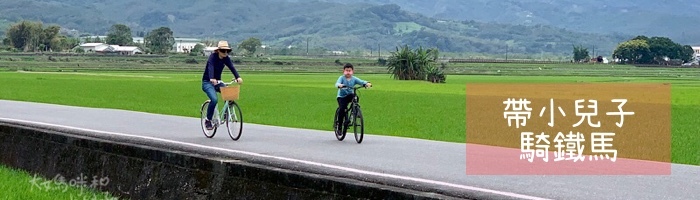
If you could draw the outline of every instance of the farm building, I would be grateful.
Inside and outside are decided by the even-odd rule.
[[[96,52],[102,50],[102,49],[107,48],[108,44],[102,43],[85,43],[78,46],[84,50],[84,52]]]
[[[217,47],[205,47],[203,51],[205,56],[209,56],[210,55],[217,49],[219,48]]]
[[[103,43],[86,43],[80,45],[79,48],[81,48],[86,52],[90,53],[91,52],[102,54],[119,55],[130,55],[139,54],[143,53],[141,49],[139,47],[133,46],[128,46],[110,45]]]
[[[139,47],[133,46],[126,46],[112,45],[108,45],[110,46],[106,48],[100,52],[98,53],[109,54],[128,55],[140,54],[143,53],[140,49]]]

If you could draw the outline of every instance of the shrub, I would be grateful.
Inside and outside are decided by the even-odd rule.
[[[433,48],[431,49],[424,49],[422,46],[412,51],[408,46],[404,46],[400,50],[397,46],[396,52],[392,52],[392,54],[386,62],[387,68],[392,75],[391,75],[394,79],[403,80],[426,80],[435,83],[444,83],[446,78],[443,70],[446,66],[436,67],[434,65],[438,57],[438,50]]]

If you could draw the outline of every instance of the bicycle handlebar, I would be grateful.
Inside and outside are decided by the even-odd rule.
[[[342,86],[344,87],[336,87],[340,89],[347,88],[357,89],[362,88],[370,88],[366,86],[354,87],[356,86],[351,87],[347,86]]]
[[[230,82],[224,82],[220,80],[219,81],[218,79],[217,84],[222,84],[227,85],[225,86],[232,85],[234,83],[239,83],[237,82],[234,80],[233,80]]]

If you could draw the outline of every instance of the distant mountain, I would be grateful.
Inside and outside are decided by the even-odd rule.
[[[665,36],[682,43],[700,44],[700,33],[696,30],[700,23],[700,19],[697,14],[700,9],[700,3],[696,0],[554,0],[435,0],[431,1],[419,0],[320,0],[326,2],[335,2],[353,4],[360,2],[378,5],[389,4],[396,4],[409,11],[420,13],[429,17],[456,20],[473,20],[481,22],[490,22],[525,25],[541,24],[564,28],[579,32],[601,33],[605,34],[620,33],[634,35],[652,35]],[[317,1],[315,0],[288,0],[294,2]]]
[[[455,52],[474,52],[490,54],[521,53],[534,54],[546,53],[571,54],[573,45],[581,44],[601,55],[609,55],[618,43],[631,38],[635,34],[598,34],[574,32],[550,26],[536,25],[532,26],[485,23],[472,20],[440,20],[412,12],[408,12],[393,4],[379,5],[374,3],[389,3],[391,0],[381,1],[364,0],[368,3],[346,3],[300,0],[261,0],[257,1],[237,0],[163,0],[141,1],[132,0],[112,1],[65,0],[61,1],[43,0],[0,1],[0,20],[17,21],[23,19],[40,20],[47,24],[58,24],[65,28],[98,35],[104,35],[113,23],[122,23],[128,25],[134,33],[138,31],[149,31],[160,26],[169,26],[178,37],[190,37],[227,39],[237,43],[249,37],[259,37],[265,45],[280,48],[290,46],[305,47],[308,40],[310,48],[320,47],[330,50],[365,50],[381,48],[383,52],[394,49],[398,45],[437,47],[442,51]],[[413,7],[429,5],[428,1],[419,5],[418,1],[406,0],[417,3]],[[435,2],[454,2],[449,0],[439,0]]]

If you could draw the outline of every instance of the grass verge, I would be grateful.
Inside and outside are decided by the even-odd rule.
[[[65,177],[63,182],[57,181],[63,176],[58,176],[55,180],[52,178],[48,179],[33,175],[23,171],[13,169],[0,165],[0,194],[2,194],[2,199],[10,200],[19,199],[45,200],[64,199],[117,199],[110,195],[103,192],[98,191],[93,188],[89,187],[94,179],[90,178],[85,179],[85,186],[79,187],[81,181],[78,181],[78,177],[73,178]],[[109,182],[102,178],[102,185]],[[99,178],[96,183],[99,185]]]

